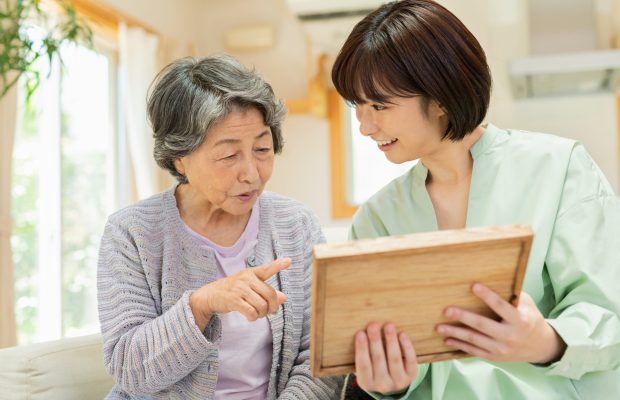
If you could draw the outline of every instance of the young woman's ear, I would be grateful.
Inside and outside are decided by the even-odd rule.
[[[431,101],[430,110],[430,114],[436,117],[441,117],[447,115],[447,111],[442,104],[441,104],[434,100]]]

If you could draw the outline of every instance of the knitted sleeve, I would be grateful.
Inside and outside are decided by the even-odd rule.
[[[312,257],[313,245],[325,242],[325,238],[321,230],[318,219],[311,213],[306,220],[306,228],[307,236],[304,257],[304,289],[306,302],[304,310],[302,334],[299,351],[286,386],[279,399],[315,399],[319,400],[339,398],[345,376],[319,378],[313,378],[310,369],[310,329],[311,309]]]
[[[204,333],[200,331],[195,322],[189,304],[190,291],[186,291],[176,304],[161,315],[160,304],[153,297],[144,271],[153,267],[153,261],[139,251],[140,235],[130,233],[128,226],[133,223],[136,232],[141,228],[138,218],[126,218],[111,217],[106,226],[100,247],[97,282],[99,315],[104,344],[104,363],[108,372],[122,389],[130,394],[151,394],[165,389],[183,379],[199,365],[216,346],[220,333],[219,319],[213,318]]]

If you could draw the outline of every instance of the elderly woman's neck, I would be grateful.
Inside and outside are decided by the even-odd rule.
[[[177,187],[175,194],[177,205],[181,218],[186,225],[196,232],[206,237],[213,242],[219,245],[226,246],[231,246],[236,242],[243,232],[252,212],[241,215],[232,214],[215,204],[211,203],[200,194],[193,190],[187,185],[182,184]]]

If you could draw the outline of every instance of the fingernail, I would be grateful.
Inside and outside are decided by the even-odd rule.
[[[446,328],[443,326],[438,326],[437,328],[437,332],[441,334],[446,333]]]
[[[445,315],[449,318],[453,317],[454,315],[454,310],[451,308],[450,308],[446,310]]]
[[[477,294],[479,294],[480,293],[482,289],[481,285],[476,283],[472,287],[472,291]]]

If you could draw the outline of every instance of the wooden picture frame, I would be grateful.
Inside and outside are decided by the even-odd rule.
[[[317,245],[314,249],[311,336],[311,369],[315,377],[346,374],[354,371],[354,335],[372,321],[382,324],[388,321],[395,322],[398,331],[405,331],[413,341],[419,364],[464,357],[466,354],[446,346],[435,330],[436,324],[447,321],[442,315],[445,308],[452,305],[462,307],[490,317],[498,318],[493,311],[471,292],[471,285],[476,282],[485,284],[513,304],[517,305],[533,237],[532,229],[525,225],[509,225],[492,227],[441,231]]]

